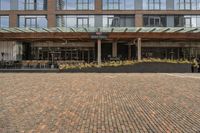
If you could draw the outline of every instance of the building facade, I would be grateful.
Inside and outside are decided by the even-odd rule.
[[[186,59],[190,60],[193,57],[200,57],[200,0],[0,0],[0,59],[5,60],[17,61],[26,60],[53,60],[57,61],[68,60],[77,60],[90,62],[95,61],[102,62],[114,58],[118,58],[122,60],[148,58],[177,59]]]

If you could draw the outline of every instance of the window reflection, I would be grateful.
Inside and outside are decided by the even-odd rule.
[[[175,10],[200,10],[200,0],[174,0],[174,4]]]
[[[57,26],[60,27],[94,27],[94,15],[58,15],[57,18]]]
[[[0,16],[0,27],[3,28],[8,28],[9,26],[9,16]]]
[[[200,15],[179,15],[175,16],[175,21],[174,24],[175,22],[175,27],[200,27]]]
[[[143,19],[144,23],[144,27],[166,27],[167,25],[167,17],[162,15],[161,16],[153,15],[144,15]]]
[[[102,2],[103,6],[103,10],[134,10],[134,0],[102,0],[103,4]]]
[[[39,16],[27,15],[25,16],[19,16],[19,27],[26,27],[33,28],[37,28],[41,27],[42,28],[46,28],[47,26],[47,17],[43,15]]]
[[[166,10],[166,0],[143,0],[143,9],[146,10]]]
[[[47,0],[18,0],[18,10],[47,10]]]
[[[10,0],[0,0],[0,9],[3,10],[10,10]]]
[[[132,15],[103,15],[103,27],[134,27],[135,23],[134,22],[134,16]]]
[[[60,10],[94,10],[94,8],[95,0],[57,0],[57,9]]]

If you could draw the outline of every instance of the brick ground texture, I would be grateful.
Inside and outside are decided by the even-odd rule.
[[[80,74],[54,73],[17,73],[0,73],[0,133],[13,133],[17,132],[34,133],[55,133],[123,133],[176,133],[180,132],[191,133],[200,133],[200,78],[185,77],[179,76],[175,76],[164,74],[95,74],[84,73]]]

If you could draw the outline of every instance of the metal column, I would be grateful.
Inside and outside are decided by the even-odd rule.
[[[117,42],[116,41],[112,43],[112,57],[117,57]]]
[[[97,57],[98,55],[97,60],[99,67],[101,64],[101,40],[99,38],[97,41],[98,52],[97,55],[98,53]]]
[[[141,61],[141,38],[138,38],[137,45],[137,55],[138,61]]]

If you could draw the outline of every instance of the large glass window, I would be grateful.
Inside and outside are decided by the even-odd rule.
[[[175,27],[200,27],[200,15],[177,15],[179,16],[175,16],[175,21],[174,24],[175,22]]]
[[[94,15],[58,15],[57,18],[57,26],[60,27],[94,27],[95,24],[94,23],[95,19],[94,21]]]
[[[197,5],[196,3],[197,7],[197,10],[200,10],[200,0],[197,0]]]
[[[166,16],[162,16],[152,15],[145,15],[143,18],[144,23],[144,27],[166,27],[167,25],[167,20]]]
[[[9,26],[9,16],[0,16],[0,27],[3,28],[8,28]]]
[[[18,9],[21,10],[47,10],[47,0],[18,0]]]
[[[174,0],[174,4],[175,10],[200,10],[200,0]]]
[[[166,0],[143,0],[143,9],[146,10],[166,10]]]
[[[133,27],[135,26],[134,21],[134,16],[132,15],[103,15],[103,27]]]
[[[103,0],[103,4],[102,2],[103,6],[103,10],[134,10],[134,0]]]
[[[47,26],[47,17],[45,15],[37,16],[29,15],[25,15],[27,16],[19,16],[19,27],[26,27],[33,28],[37,28],[41,27],[42,28],[46,28]]]
[[[57,0],[57,9],[60,10],[94,10],[95,0]]]
[[[10,0],[0,0],[0,10],[10,10]]]

